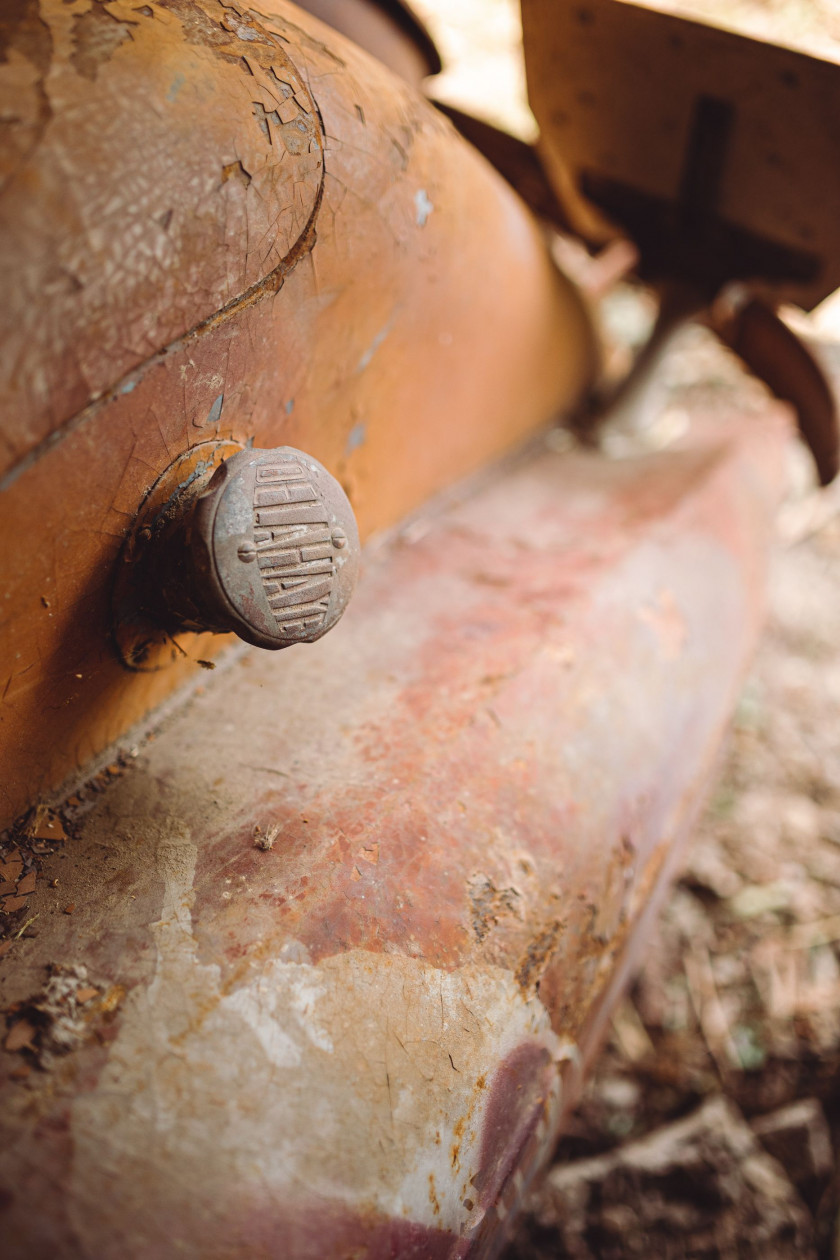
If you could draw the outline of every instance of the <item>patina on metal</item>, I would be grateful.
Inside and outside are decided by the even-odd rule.
[[[178,633],[233,633],[254,645],[272,650],[319,639],[338,622],[352,593],[358,570],[359,536],[352,508],[340,484],[317,460],[289,446],[265,450],[239,449],[233,443],[206,443],[173,462],[150,495],[128,539],[119,567],[114,601],[115,639],[122,661],[132,669],[159,669],[178,653]]]

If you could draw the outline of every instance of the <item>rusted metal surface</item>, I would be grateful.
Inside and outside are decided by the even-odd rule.
[[[110,641],[112,587],[120,550],[146,494],[173,461],[206,442],[304,449],[330,470],[349,494],[363,538],[395,522],[437,490],[503,453],[580,398],[595,370],[594,338],[582,300],[553,266],[540,233],[517,198],[432,107],[355,46],[282,0],[246,12],[208,0],[167,0],[140,5],[35,0],[3,28],[2,90],[16,99],[3,124],[8,162],[0,203],[7,300],[2,311],[3,423],[6,474],[0,494],[0,534],[14,542],[2,550],[0,824],[83,766],[196,673],[224,642],[205,635],[178,639],[186,654],[167,671],[128,674]]]
[[[133,669],[158,668],[175,656],[174,636],[183,631],[234,633],[248,643],[272,650],[316,641],[338,622],[352,593],[358,571],[359,538],[353,511],[340,485],[316,460],[293,448],[283,447],[272,450],[240,450],[228,455],[218,466],[199,464],[195,475],[183,479],[182,458],[163,478],[179,486],[172,495],[154,494],[163,503],[156,512],[144,506],[120,558],[114,605],[115,635],[124,662]]]
[[[281,1254],[291,1260],[340,1256],[446,1258],[493,1255],[525,1180],[546,1152],[573,1093],[575,1065],[592,1052],[621,965],[626,965],[703,792],[760,619],[765,559],[788,421],[780,407],[768,416],[698,422],[681,448],[625,463],[543,450],[418,518],[396,538],[370,551],[356,596],[340,626],[306,653],[248,654],[191,701],[102,793],[90,792],[64,819],[74,838],[46,858],[25,915],[40,917],[4,957],[0,993],[16,1052],[2,1054],[0,1181],[5,1254],[97,1257]],[[43,1011],[49,964],[56,964],[71,1028],[67,1053]]]
[[[184,651],[179,640],[179,627],[166,618],[158,575],[152,570],[151,561],[158,553],[158,546],[194,504],[199,491],[225,460],[243,451],[240,442],[211,440],[194,444],[175,458],[148,491],[131,526],[115,564],[111,600],[111,633],[118,656],[127,668],[146,672],[169,668],[183,659]],[[179,547],[176,562],[183,556]]]
[[[840,437],[837,400],[823,368],[799,336],[766,303],[754,298],[739,305],[720,304],[712,313],[711,323],[714,330],[754,373],[764,381],[778,398],[789,401],[794,407],[800,432],[812,453],[821,485],[827,485],[836,477],[840,463]]]
[[[584,4],[523,0],[523,25],[530,101],[541,127],[541,144],[551,171],[583,231],[596,239],[610,235],[609,223],[618,224],[640,247],[643,271],[653,280],[689,279],[718,288],[724,280],[750,280],[771,297],[792,300],[808,310],[840,286],[840,263],[836,227],[840,211],[840,177],[836,160],[840,139],[840,68],[836,64],[620,0],[585,0]]]

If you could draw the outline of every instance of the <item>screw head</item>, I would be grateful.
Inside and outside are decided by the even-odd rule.
[[[240,544],[237,550],[237,554],[240,561],[247,563],[253,562],[257,556],[257,546],[253,540],[247,539]]]
[[[334,546],[338,549],[344,548],[347,544],[347,535],[340,527],[333,530],[331,537],[331,540]]]

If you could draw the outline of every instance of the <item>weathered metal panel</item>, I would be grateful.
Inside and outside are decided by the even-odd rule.
[[[12,1032],[29,1016],[38,1024],[29,1049],[2,1059],[0,1181],[6,1254],[97,1257],[252,1256],[462,1257],[491,1255],[524,1181],[550,1147],[578,1062],[593,1051],[612,978],[628,956],[703,792],[760,618],[765,552],[779,480],[784,411],[735,425],[699,424],[683,448],[614,465],[595,455],[535,453],[467,495],[428,511],[393,540],[369,552],[358,595],[339,627],[311,649],[243,657],[191,701],[103,792],[91,791],[76,809],[73,840],[44,860],[25,915],[40,917],[6,955],[1,994]],[[65,1005],[76,1031],[31,1005],[56,962]],[[58,1054],[55,1027],[74,1044]]]
[[[111,589],[121,544],[147,491],[177,456],[200,443],[227,440],[299,447],[324,463],[348,490],[363,536],[393,523],[443,486],[504,452],[579,398],[594,370],[593,336],[581,300],[553,266],[543,238],[519,200],[429,104],[350,43],[282,0],[247,13],[211,0],[167,0],[141,5],[34,0],[8,28],[0,78],[22,101],[2,125],[14,155],[0,197],[6,301],[1,312],[6,476],[0,495],[2,558],[0,823],[7,823],[38,794],[72,774],[197,672],[195,659],[211,657],[224,641],[184,639],[188,661],[145,677],[125,672],[109,642]],[[285,130],[303,121],[308,148],[296,154]]]

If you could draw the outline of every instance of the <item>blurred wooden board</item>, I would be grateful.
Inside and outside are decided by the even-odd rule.
[[[837,228],[840,214],[840,65],[619,0],[583,0],[579,4],[549,0],[523,0],[524,38],[530,97],[550,165],[562,183],[564,173],[575,194],[617,207],[604,187],[621,188],[651,215],[656,205],[668,209],[679,202],[693,120],[698,101],[707,97],[732,107],[732,126],[725,152],[715,213],[729,227],[749,234],[778,251],[791,251],[801,263],[771,281],[771,293],[809,309],[840,286],[840,251]],[[588,231],[598,232],[590,216]]]

